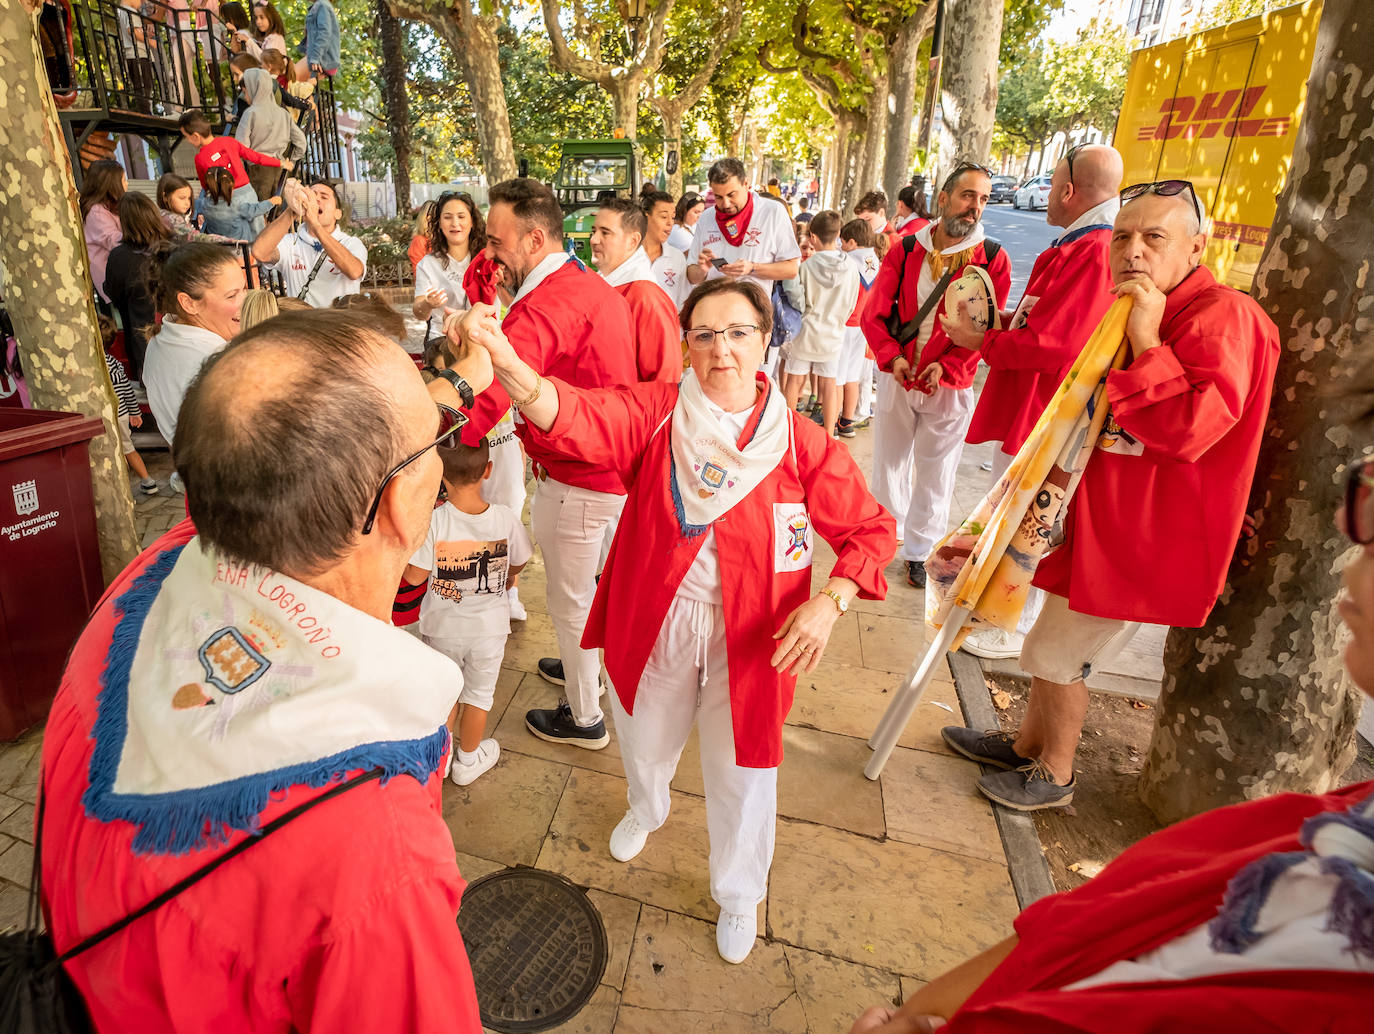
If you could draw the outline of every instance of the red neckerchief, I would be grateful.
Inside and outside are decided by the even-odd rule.
[[[750,190],[745,206],[738,212],[732,215],[724,215],[717,206],[715,210],[715,216],[719,227],[727,242],[735,247],[741,246],[752,216],[754,205],[754,195]]]

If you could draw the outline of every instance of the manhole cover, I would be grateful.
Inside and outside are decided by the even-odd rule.
[[[545,1030],[571,1018],[594,993],[601,980],[607,960],[607,935],[600,915],[582,890],[559,875],[529,868],[514,868],[496,872],[472,882],[464,892],[457,922],[468,951],[483,1026],[510,1034]]]

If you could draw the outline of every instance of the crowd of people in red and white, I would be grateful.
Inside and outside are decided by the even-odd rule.
[[[187,181],[164,176],[156,203],[126,191],[119,167],[88,169],[82,197],[93,280],[121,320],[129,365],[170,448],[190,516],[147,549],[113,584],[74,650],[44,738],[43,886],[47,921],[61,952],[281,818],[295,825],[65,966],[101,1030],[480,1030],[468,959],[454,921],[464,886],[440,803],[443,776],[467,787],[501,761],[487,722],[512,623],[525,619],[517,578],[538,543],[558,653],[537,666],[559,695],[524,715],[531,734],[554,743],[601,751],[615,732],[628,788],[624,817],[584,838],[628,864],[669,818],[669,786],[692,728],[699,732],[719,956],[741,964],[754,948],[773,855],[783,728],[799,674],[813,672],[855,598],[884,599],[894,556],[910,588],[925,587],[925,560],[946,529],[964,442],[994,442],[994,481],[1007,467],[1110,304],[1129,296],[1128,362],[1106,378],[1111,415],[1018,633],[982,634],[968,649],[1021,660],[1033,690],[1017,733],[945,728],[950,750],[998,769],[976,787],[999,805],[1027,811],[1070,804],[1089,675],[1122,647],[1139,622],[1201,627],[1219,596],[1241,524],[1279,354],[1279,332],[1253,299],[1219,284],[1202,264],[1206,215],[1187,180],[1122,185],[1121,156],[1102,144],[1072,149],[1056,166],[1047,219],[1063,233],[1035,262],[1024,296],[1008,311],[1011,257],[983,228],[991,172],[960,162],[933,193],[864,194],[852,218],[754,186],[736,158],[711,165],[706,195],[645,191],[599,202],[590,243],[593,271],[571,253],[554,192],[525,177],[492,185],[485,208],[464,192],[442,194],[420,216],[409,315],[425,326],[419,360],[405,350],[403,316],[360,292],[367,250],[344,230],[335,187],[255,178],[290,161],[291,120],[270,80],[244,70],[249,143],[184,119],[204,191],[239,222],[198,221]],[[1315,797],[1288,795],[1207,814],[1140,842],[1087,886],[1028,908],[1010,938],[916,991],[904,1006],[874,1006],[854,1031],[1230,1030],[1238,1008],[1278,1029],[1365,1029],[1374,960],[1374,787]],[[1361,552],[1348,571],[1351,676],[1373,693],[1374,497],[1362,462],[1341,521]],[[948,283],[976,267],[997,311],[989,321],[945,302]],[[281,296],[254,286],[220,232],[281,278]],[[872,468],[861,471],[847,443],[871,426]],[[812,580],[817,535],[836,556],[822,584]]]

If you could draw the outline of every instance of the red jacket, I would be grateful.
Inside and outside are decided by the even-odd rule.
[[[1314,814],[1346,810],[1374,790],[1374,783],[1363,783],[1321,797],[1287,793],[1209,812],[1161,831],[1132,846],[1087,885],[1034,902],[1014,923],[1020,942],[942,1029],[949,1034],[1056,1034],[1109,1031],[1113,1034],[1137,1034],[1250,1031],[1271,1033],[1320,1030],[1328,1034],[1354,1034],[1370,1030],[1374,977],[1366,973],[1302,969],[1296,959],[1294,969],[1216,975],[1186,980],[1105,985],[1069,991],[1059,990],[1103,971],[1107,966],[1149,952],[1211,920],[1216,914],[1230,879],[1246,864],[1267,854],[1301,850],[1297,835],[1303,821]]]
[[[64,965],[89,1006],[96,1029],[181,1034],[340,1032],[481,1031],[469,961],[454,919],[464,887],[440,804],[441,771],[424,786],[408,775],[361,785],[311,811],[107,941]],[[115,623],[114,602],[158,555],[188,541],[196,532],[186,519],[152,545],[112,583],[73,650],[44,734],[42,769],[46,804],[42,879],[47,923],[59,952],[131,912],[215,857],[223,848],[159,855],[133,853],[134,826],[88,818],[81,799],[89,784],[97,698]],[[263,824],[323,791],[301,784],[272,802],[259,818]],[[233,846],[247,834],[234,833],[223,847]]]
[[[940,300],[935,309],[935,321],[931,334],[917,357],[915,337],[903,351],[884,325],[901,284],[897,313],[902,320],[914,319],[921,307],[917,294],[920,275],[927,253],[917,237],[908,256],[901,240],[888,250],[865,303],[860,323],[869,347],[882,370],[889,371],[900,353],[909,361],[914,377],[933,362],[940,362],[943,368],[942,385],[954,388],[971,387],[978,362],[978,352],[952,345],[938,319],[944,311],[944,300]],[[1001,248],[989,266],[983,243],[973,246],[970,262],[987,267],[995,288],[999,308],[1004,307],[1010,287],[1011,265],[1005,248]]]
[[[1250,297],[1217,283],[1207,268],[1199,267],[1168,295],[1160,328],[1162,344],[1108,377],[1106,395],[1112,411],[1102,441],[1112,443],[1110,452],[1099,446],[1088,463],[1065,520],[1065,542],[1041,561],[1033,584],[1068,599],[1072,610],[1098,616],[1187,627],[1201,627],[1220,593],[1239,534],[1268,409],[1279,352],[1277,328]]]
[[[776,644],[773,635],[790,613],[811,597],[811,567],[775,573],[774,503],[805,501],[811,524],[838,556],[831,574],[854,580],[863,598],[884,599],[887,587],[883,571],[895,552],[895,523],[873,498],[847,449],[810,421],[789,413],[794,443],[777,468],[714,525],[722,581],[732,718],[738,765],[774,768],[782,759],[782,726],[793,699],[796,677],[778,674],[768,663]],[[554,450],[595,463],[625,479],[629,496],[592,605],[582,643],[585,648],[604,647],[606,670],[626,710],[632,714],[638,685],[675,593],[707,536],[685,537],[680,531],[670,490],[670,415],[679,395],[676,385],[653,382],[623,390],[579,391],[559,383],[560,412],[549,433],[532,432],[529,442],[540,438],[541,450]],[[762,395],[751,425],[761,410]]]
[[[235,189],[246,186],[249,181],[243,163],[244,159],[259,165],[280,168],[281,162],[279,158],[257,152],[246,147],[233,137],[219,136],[214,138],[197,152],[194,161],[195,170],[202,187],[208,187],[206,177],[210,167],[222,167],[231,170]]]
[[[1083,232],[1068,234],[1037,257],[1024,296],[1007,330],[990,330],[985,336],[980,355],[990,368],[965,440],[972,443],[997,441],[1008,456],[1017,453],[1114,298],[1109,263],[1110,228],[1084,228]]]
[[[675,305],[662,288],[652,281],[637,280],[615,287],[616,291],[625,299],[631,311],[635,332],[636,367],[639,381],[680,381],[682,372],[682,334]]]
[[[518,355],[540,375],[585,388],[629,386],[639,381],[635,349],[635,326],[629,304],[602,278],[571,258],[509,309],[501,326]],[[516,427],[529,457],[560,483],[623,496],[626,491],[619,477],[605,465],[548,449],[545,443],[530,434],[530,425],[518,420]],[[510,408],[510,398],[496,381],[475,399],[463,440],[484,436]]]

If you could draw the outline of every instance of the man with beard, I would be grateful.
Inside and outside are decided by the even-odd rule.
[[[986,239],[980,218],[989,196],[991,175],[985,167],[963,161],[951,173],[937,197],[937,219],[891,248],[881,265],[861,317],[861,328],[881,370],[891,375],[880,379],[875,409],[873,492],[899,523],[900,556],[907,562],[909,584],[922,589],[926,583],[924,563],[934,545],[945,533],[956,471],[974,406],[973,380],[979,353],[954,344],[936,318],[943,312],[945,286],[970,263],[983,267],[991,278],[999,308],[1006,303],[1012,268],[1006,252],[996,242]],[[895,311],[900,323],[901,342],[889,330],[889,316]],[[913,464],[918,476],[913,490]]]
[[[501,284],[514,298],[502,324],[504,332],[522,358],[534,368],[578,387],[626,386],[638,382],[634,324],[629,306],[616,290],[563,250],[562,210],[551,190],[533,179],[515,178],[490,188],[486,256],[499,270]],[[566,699],[552,709],[530,709],[525,719],[532,734],[549,741],[601,750],[609,741],[600,705],[600,660],[598,650],[582,650],[581,639],[594,593],[598,564],[624,504],[626,490],[618,477],[591,463],[556,457],[526,436],[523,422],[516,425],[540,478],[531,508],[531,528],[545,558],[547,609],[558,639],[560,658],[542,658],[537,665],[544,680],[566,688]],[[516,401],[496,384],[478,398],[472,409],[471,435],[484,435]]]
[[[735,158],[724,158],[714,163],[708,171],[708,180],[715,197],[715,210],[698,219],[695,235],[687,255],[687,277],[693,285],[722,276],[756,282],[768,294],[776,282],[796,277],[800,264],[800,250],[790,218],[784,206],[759,198],[750,190],[742,162]]]
[[[636,361],[639,382],[659,380],[676,382],[682,378],[682,334],[673,302],[654,280],[650,260],[643,245],[648,228],[645,213],[637,202],[622,198],[611,198],[602,202],[595,217],[590,242],[593,261],[601,275],[628,303],[634,321]]]

